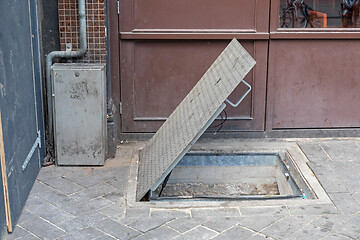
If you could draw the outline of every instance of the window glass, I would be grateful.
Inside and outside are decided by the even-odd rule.
[[[360,25],[359,13],[360,5],[360,0],[280,0],[280,6],[279,27],[282,28],[340,28],[359,27]]]

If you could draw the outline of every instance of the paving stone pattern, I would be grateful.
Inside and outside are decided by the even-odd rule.
[[[325,205],[321,210],[311,209],[299,209],[291,206],[255,207],[202,207],[183,209],[164,209],[148,208],[140,209],[128,208],[126,196],[130,162],[139,143],[126,143],[119,146],[116,158],[107,161],[105,166],[97,168],[85,167],[59,167],[51,166],[42,169],[34,185],[14,232],[5,239],[22,239],[26,240],[37,239],[98,239],[165,239],[272,239],[345,239],[360,239],[360,139],[309,139],[296,141],[310,161],[308,164],[330,197],[332,204]]]

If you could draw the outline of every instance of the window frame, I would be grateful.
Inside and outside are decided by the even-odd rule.
[[[279,25],[280,20],[279,16],[280,12],[280,0],[271,0],[270,19],[270,38],[273,39],[360,39],[360,26],[357,28],[280,28]]]

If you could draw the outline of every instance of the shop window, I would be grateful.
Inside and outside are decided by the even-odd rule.
[[[280,6],[279,27],[282,28],[352,28],[360,26],[359,12],[360,6],[360,0],[280,0]]]

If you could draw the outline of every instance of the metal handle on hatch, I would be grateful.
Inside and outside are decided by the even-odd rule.
[[[249,85],[246,81],[242,80],[241,82],[242,82],[249,88],[241,97],[236,103],[232,103],[230,100],[226,99],[226,103],[227,102],[233,107],[237,107],[243,100],[248,94],[251,90],[252,89],[251,85]]]

